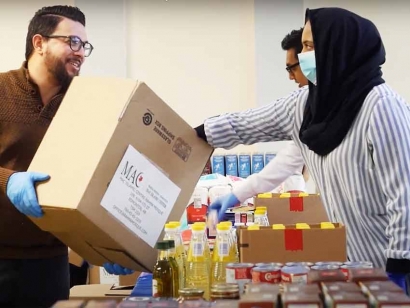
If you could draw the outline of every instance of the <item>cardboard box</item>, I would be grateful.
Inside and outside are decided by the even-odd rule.
[[[87,301],[96,300],[113,300],[117,302],[121,302],[125,298],[130,296],[132,289],[128,288],[120,287],[116,287],[112,285],[106,284],[97,284],[93,285],[83,285],[75,286],[70,289],[70,293],[69,300],[83,300]]]
[[[76,253],[71,249],[69,249],[68,256],[69,263],[74,265],[78,267],[81,267],[84,261],[84,259],[82,258]]]
[[[338,223],[334,223],[335,229],[321,229],[319,224],[311,224],[309,229],[296,229],[296,225],[286,225],[284,230],[274,230],[270,227],[260,227],[260,230],[249,230],[245,227],[238,228],[238,243],[240,254],[240,262],[252,263],[267,262],[277,262],[281,263],[292,262],[308,262],[335,261],[346,262],[347,258],[346,243],[346,231],[344,225]]]
[[[295,194],[286,193],[280,194],[264,193],[266,194],[260,194],[255,197],[255,206],[267,206],[267,213],[270,225],[279,223],[284,224],[306,223],[311,224],[329,221],[329,218],[318,194],[309,195],[305,193]]]
[[[96,266],[92,266],[89,270],[89,284],[108,284],[122,286],[135,286],[136,282],[138,278],[141,273],[137,271],[130,275],[114,275],[107,273],[103,267]]]
[[[53,234],[91,264],[100,266],[105,262],[117,263],[125,267],[141,271],[152,271],[158,254],[153,247],[158,239],[163,237],[163,225],[170,220],[179,220],[198,180],[213,150],[207,143],[197,137],[196,132],[166,104],[144,83],[126,79],[86,77],[75,77],[28,170],[45,172],[51,176],[48,182],[39,183],[37,187],[38,200],[44,211],[44,218],[31,218],[40,228]]]

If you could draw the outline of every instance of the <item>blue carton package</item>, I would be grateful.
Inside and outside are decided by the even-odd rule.
[[[265,166],[272,160],[276,157],[276,153],[268,152],[266,152],[265,155],[265,160],[264,164]]]
[[[264,154],[262,153],[254,153],[252,156],[252,174],[257,173],[259,173],[264,167]]]
[[[239,172],[239,177],[243,178],[247,178],[251,173],[251,155],[249,154],[239,154],[238,158],[239,162],[239,167],[238,174]]]
[[[215,173],[220,174],[225,176],[225,156],[223,155],[213,155],[212,160],[212,173]]]
[[[226,175],[234,176],[238,176],[238,155],[236,154],[229,154],[225,155],[225,165]]]

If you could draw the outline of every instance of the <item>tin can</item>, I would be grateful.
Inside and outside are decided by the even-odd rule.
[[[305,284],[307,283],[307,279],[310,268],[306,266],[296,265],[294,266],[284,266],[282,269],[281,278],[283,283],[300,283]]]
[[[283,264],[281,263],[259,263],[255,264],[255,267],[269,267],[271,266],[278,267],[282,268],[283,266]]]
[[[291,267],[292,266],[300,266],[309,267],[309,268],[314,265],[312,262],[288,262],[284,265]]]
[[[340,267],[342,271],[346,278],[347,279],[349,279],[349,270],[352,269],[369,268],[373,268],[373,264],[371,262],[365,261],[357,261],[355,262],[346,262],[341,266]]]
[[[251,271],[254,266],[254,264],[250,263],[228,263],[226,266],[226,282],[229,283],[234,283],[238,284],[241,295],[244,291],[244,287],[246,283],[248,283],[252,281],[252,276]]]
[[[331,261],[333,262],[316,262],[315,265],[318,266],[322,266],[329,265],[341,267],[339,266],[343,265],[343,262]]]
[[[362,268],[373,268],[373,266],[372,262],[368,261],[357,261],[355,262],[347,262],[343,263],[343,265],[354,266],[358,266]]]
[[[281,269],[280,267],[270,266],[271,267],[268,266],[264,267],[254,267],[251,272],[252,274],[252,282],[255,283],[269,283],[276,284],[281,282]]]
[[[315,265],[311,267],[311,270],[335,270],[340,269],[340,267],[336,265]]]

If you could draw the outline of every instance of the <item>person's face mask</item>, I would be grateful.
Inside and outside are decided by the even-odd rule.
[[[315,52],[313,51],[309,51],[307,52],[300,53],[298,54],[300,69],[301,67],[302,72],[309,81],[316,85],[317,82],[316,77],[316,69]]]

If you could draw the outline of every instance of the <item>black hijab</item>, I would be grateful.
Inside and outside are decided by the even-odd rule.
[[[306,21],[310,20],[312,31],[316,61],[317,87],[309,81],[309,93],[299,134],[300,140],[316,153],[323,156],[334,150],[343,140],[348,132],[361,108],[368,93],[377,85],[384,83],[380,66],[385,62],[385,50],[379,32],[372,22],[344,9],[336,8],[322,8],[312,10],[306,9]]]

